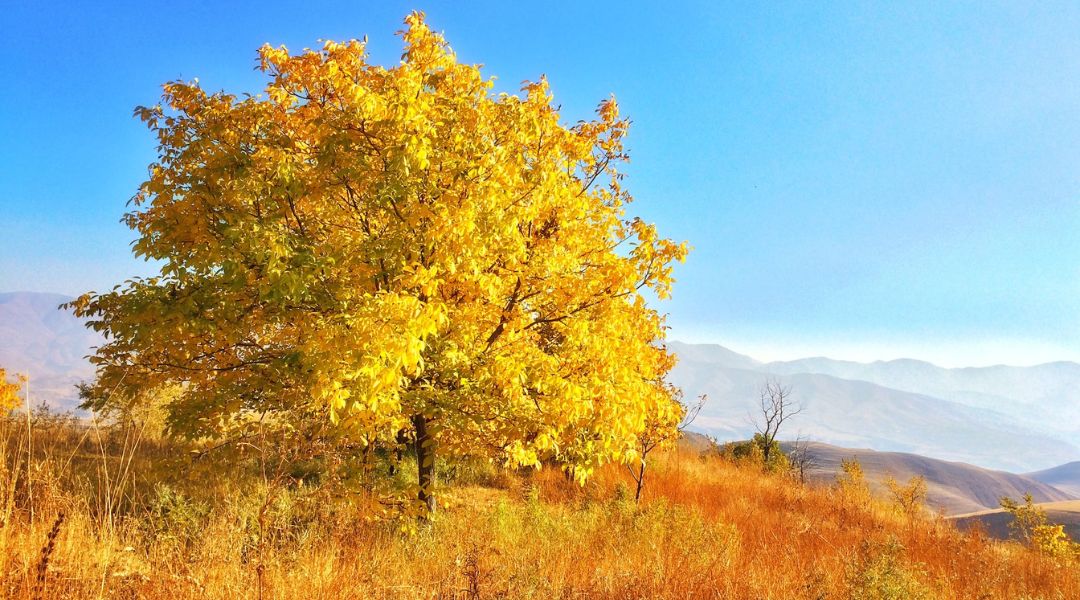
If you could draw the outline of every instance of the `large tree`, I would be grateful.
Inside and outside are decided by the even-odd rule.
[[[419,499],[433,509],[432,474],[436,455],[482,455],[514,465],[536,465],[547,456],[562,462],[579,479],[607,460],[631,460],[647,414],[679,409],[663,380],[674,361],[663,345],[664,322],[642,293],[668,297],[673,263],[685,257],[686,247],[659,237],[653,226],[625,214],[630,197],[620,182],[627,124],[613,99],[600,103],[596,119],[565,126],[544,79],[524,85],[520,95],[497,93],[476,66],[458,63],[448,44],[415,13],[406,18],[402,62],[388,69],[368,62],[364,42],[333,43],[293,56],[285,48],[261,47],[259,68],[270,77],[263,96],[208,94],[195,82],[166,83],[162,105],[136,109],[159,140],[159,155],[125,219],[137,235],[133,252],[160,265],[160,276],[132,279],[110,292],[84,295],[71,304],[108,338],[96,352],[97,379],[86,395],[100,403],[117,394],[132,397],[148,389],[179,386],[168,406],[170,429],[192,439],[229,440],[268,425],[300,435],[341,435],[360,445],[413,443],[419,459]]]

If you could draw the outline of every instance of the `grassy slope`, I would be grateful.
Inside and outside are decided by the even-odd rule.
[[[960,527],[965,528],[977,521],[985,528],[987,533],[999,539],[1006,539],[1009,535],[1008,525],[1012,521],[1012,517],[1002,509],[990,509],[971,513],[957,515],[952,517]],[[1080,500],[1069,501],[1037,503],[1046,513],[1049,522],[1064,525],[1067,533],[1075,540],[1080,540]]]
[[[39,434],[39,450],[32,467],[34,502],[30,505],[23,480],[17,481],[0,536],[0,587],[6,597],[28,598],[36,585],[47,531],[61,510],[66,514],[47,565],[42,598],[585,598],[1080,598],[1080,570],[1075,563],[1056,562],[1015,545],[960,533],[948,522],[928,517],[908,519],[857,494],[803,486],[787,478],[683,449],[655,459],[642,506],[628,500],[625,469],[611,466],[582,488],[566,481],[557,471],[509,473],[492,468],[459,475],[441,494],[446,507],[434,522],[409,533],[413,520],[367,521],[362,511],[302,488],[267,499],[265,488],[192,474],[186,493],[164,494],[143,477],[170,449],[151,445],[131,455],[132,475],[125,480],[113,463],[107,475],[93,468],[93,454],[71,449],[82,434],[58,426]],[[106,455],[123,455],[124,441],[105,439]],[[18,444],[8,444],[4,464],[13,465]],[[109,508],[109,497],[124,497],[123,510]],[[84,447],[101,448],[93,433]],[[0,481],[12,481],[10,469]]]

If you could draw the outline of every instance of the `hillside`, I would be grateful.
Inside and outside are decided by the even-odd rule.
[[[810,477],[819,482],[832,483],[840,470],[842,460],[854,458],[860,462],[868,481],[879,495],[886,496],[883,480],[890,475],[902,484],[913,476],[922,475],[927,482],[928,492],[927,504],[930,509],[952,515],[998,508],[1001,496],[1018,498],[1028,491],[1037,502],[1052,502],[1072,500],[1077,497],[1052,486],[1025,476],[982,468],[968,464],[939,460],[913,454],[838,447],[820,443],[808,443],[807,448],[814,464]],[[791,444],[785,444],[785,449],[790,450]]]
[[[785,369],[776,368],[777,363],[760,363],[721,346],[673,342],[668,346],[681,358],[671,374],[671,381],[682,387],[688,398],[707,393],[710,401],[694,426],[721,439],[743,439],[752,433],[760,386],[766,379],[775,378],[792,388],[794,399],[805,407],[802,413],[791,421],[785,437],[793,437],[797,433],[814,440],[846,447],[868,447],[886,451],[906,452],[1015,472],[1034,471],[1075,460],[1080,456],[1075,437],[1030,426],[1008,413],[917,392],[903,390],[860,379],[848,379],[833,374],[798,372],[800,360],[786,365]],[[917,361],[910,361],[916,370],[938,367]],[[812,370],[819,359],[810,359],[806,368]],[[1075,426],[1071,422],[1056,427],[1061,430]],[[852,369],[844,375],[860,375]],[[845,362],[821,360],[828,364]]]
[[[1080,497],[1080,461],[1076,461],[1061,465],[1044,470],[1025,474],[1027,477],[1053,486],[1057,488],[1070,493],[1077,497]]]
[[[11,598],[280,599],[306,598],[453,599],[581,598],[618,600],[808,598],[981,598],[987,600],[1079,597],[1080,573],[1074,563],[1051,559],[1019,546],[970,536],[928,515],[907,517],[859,492],[803,485],[784,474],[764,474],[759,465],[732,463],[714,454],[701,458],[696,450],[659,452],[651,458],[645,495],[639,505],[632,500],[625,466],[612,464],[598,470],[584,487],[571,482],[557,468],[507,470],[485,461],[455,463],[439,480],[440,509],[433,521],[420,523],[406,510],[384,506],[369,487],[338,487],[333,483],[279,486],[263,477],[257,456],[242,462],[192,458],[190,446],[150,436],[134,447],[125,444],[131,433],[123,427],[83,430],[76,423],[38,419],[35,423],[34,467],[29,471],[35,493],[31,506],[25,477],[10,477],[19,464],[12,454],[0,462],[0,508],[10,515],[0,539],[0,588]],[[105,489],[120,464],[131,470],[124,499],[101,517],[94,490]],[[19,419],[0,420],[0,446],[16,447],[26,425]],[[50,525],[58,532],[45,568],[37,568]],[[416,467],[407,456],[402,471]],[[93,452],[75,451],[85,443]]]
[[[72,298],[61,295],[29,292],[0,293],[0,365],[9,371],[30,374],[32,402],[38,404],[43,402],[54,408],[69,409],[78,404],[75,384],[93,377],[93,369],[85,358],[94,346],[100,343],[101,337],[85,328],[82,322],[68,311],[59,310],[59,305]]]
[[[965,514],[956,515],[952,518],[961,529],[966,529],[976,522],[980,523],[990,535],[998,539],[1008,539],[1010,535],[1009,524],[1012,520],[1012,516],[1001,509],[994,509]],[[1080,540],[1080,500],[1040,503],[1038,504],[1045,512],[1049,523],[1063,525],[1067,534],[1074,540]]]

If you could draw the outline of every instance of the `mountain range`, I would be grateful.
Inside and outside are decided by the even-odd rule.
[[[754,432],[761,386],[770,379],[790,388],[793,400],[804,408],[784,426],[780,439],[799,437],[845,447],[867,447],[882,451],[905,452],[1014,472],[1026,472],[1049,468],[1080,458],[1080,449],[1074,444],[1080,437],[1080,364],[1063,362],[1031,367],[998,367],[949,369],[910,359],[861,363],[815,358],[782,362],[761,362],[718,345],[669,342],[669,347],[680,358],[669,378],[691,398],[705,393],[709,399],[694,425],[698,431],[723,439],[745,439]],[[1024,373],[1030,374],[1030,383],[1025,385]]]

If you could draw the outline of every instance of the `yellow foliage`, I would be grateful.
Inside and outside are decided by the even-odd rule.
[[[912,517],[922,512],[927,496],[927,485],[924,476],[912,476],[906,485],[899,484],[891,475],[885,478],[884,483],[896,508],[903,514]]]
[[[1043,524],[1034,527],[1031,534],[1031,541],[1034,548],[1049,555],[1059,557],[1068,557],[1076,554],[1076,547],[1064,530],[1064,526],[1059,524]]]
[[[17,375],[14,383],[8,381],[5,369],[0,368],[0,412],[5,413],[19,406],[20,400],[18,393],[25,381],[23,376]]]
[[[864,472],[859,461],[854,457],[850,459],[841,459],[841,473],[837,477],[837,486],[842,498],[846,501],[857,504],[867,502],[871,496],[869,486],[866,481]]]
[[[1042,553],[1059,558],[1080,557],[1080,544],[1072,541],[1064,530],[1064,526],[1050,523],[1045,510],[1034,503],[1031,493],[1025,493],[1023,504],[1004,496],[1000,502],[1003,509],[1014,517],[1009,524],[1010,530],[1023,542]]]

